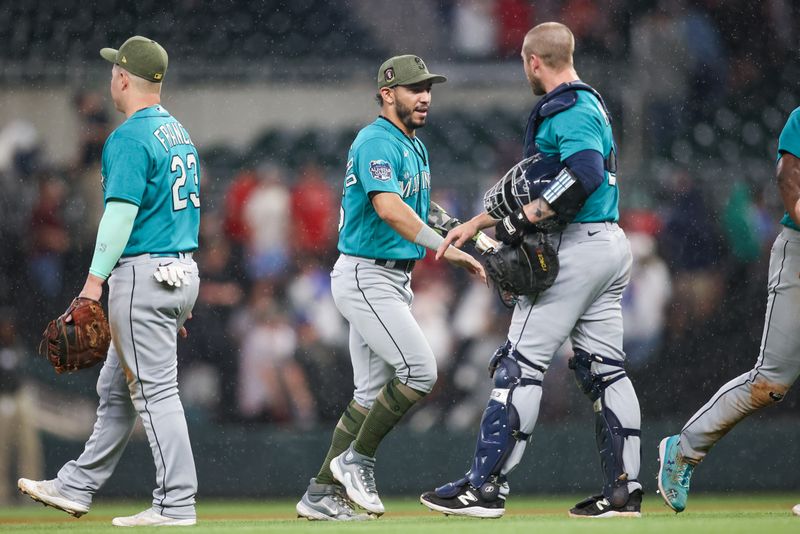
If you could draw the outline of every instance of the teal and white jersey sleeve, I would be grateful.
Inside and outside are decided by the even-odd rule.
[[[784,153],[789,153],[796,157],[800,158],[800,106],[792,112],[783,129],[779,138],[777,159],[779,160]],[[800,227],[793,221],[787,211],[781,220],[781,224],[792,229],[800,231]]]
[[[577,101],[573,107],[545,119],[537,132],[536,142],[542,152],[548,155],[558,154],[562,163],[571,156],[583,150],[593,150],[599,152],[605,160],[614,148],[613,134],[610,121],[599,101],[592,95],[585,91],[578,91]],[[588,222],[619,221],[619,192],[615,176],[606,170],[604,182],[588,197],[583,207],[576,216],[573,222]]]
[[[101,170],[105,202],[116,200],[127,202],[139,207],[130,237],[122,255],[128,256],[146,253],[170,253],[195,250],[198,244],[200,209],[200,171],[198,154],[185,128],[159,104],[134,113],[109,136],[103,150]]]
[[[415,211],[423,221],[427,220],[429,204],[430,173],[427,151],[419,138],[408,138],[388,120],[381,118],[361,130],[350,148],[346,167],[340,216],[338,250],[345,254],[369,258],[388,259],[420,259],[425,256],[426,249],[403,238],[377,215],[371,203],[370,194],[385,192],[397,194]]]

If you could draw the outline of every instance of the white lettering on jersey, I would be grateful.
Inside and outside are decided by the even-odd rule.
[[[153,131],[153,134],[158,140],[166,151],[175,146],[180,145],[189,145],[194,146],[186,130],[177,122],[172,122],[163,124]]]

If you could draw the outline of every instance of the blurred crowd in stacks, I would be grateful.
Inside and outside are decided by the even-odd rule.
[[[789,47],[781,13],[787,2],[658,2],[632,20],[620,9],[598,10],[596,1],[538,2],[499,0],[495,2],[461,2],[445,11],[453,39],[465,54],[476,57],[515,56],[521,35],[550,8],[570,24],[583,48],[644,73],[654,81],[640,94],[643,156],[659,159],[658,172],[637,181],[646,185],[647,203],[626,199],[626,169],[620,175],[623,202],[622,225],[630,239],[634,256],[632,279],[623,299],[628,366],[648,418],[672,414],[676,406],[664,399],[677,398],[689,408],[706,398],[720,377],[746,370],[757,355],[766,301],[766,260],[782,209],[771,173],[727,175],[724,187],[701,178],[689,154],[707,138],[696,133],[696,122],[714,119],[714,108],[738,100],[743,115],[781,89],[762,77]],[[342,166],[324,166],[313,158],[289,169],[273,158],[223,173],[204,167],[203,212],[198,261],[202,278],[198,302],[179,351],[182,396],[191,417],[227,424],[271,423],[306,429],[336,419],[353,392],[345,322],[334,307],[329,288],[329,270],[336,257],[337,225],[346,146],[341,149]],[[34,462],[25,472],[35,474],[38,451],[26,441],[31,431],[15,419],[30,409],[29,386],[38,376],[40,388],[53,387],[49,374],[30,371],[47,365],[33,357],[46,320],[64,308],[80,288],[89,265],[102,204],[98,165],[103,143],[112,128],[108,100],[102,92],[80,92],[74,102],[81,121],[79,150],[70,166],[52,167],[32,125],[19,120],[0,127],[0,426],[18,425],[19,431],[0,435],[18,440],[16,449],[0,442],[0,452],[14,451],[23,462]],[[485,364],[504,339],[510,316],[493,291],[429,256],[413,271],[414,311],[438,358],[440,379],[433,394],[409,419],[420,430],[441,424],[450,429],[470,429],[484,408],[490,384]],[[555,359],[546,381],[542,420],[586,415],[586,406],[561,355]],[[466,218],[479,211],[484,185],[458,189],[437,188],[434,174],[433,197],[454,215]],[[757,20],[774,22],[759,50],[743,50],[731,33],[741,31],[743,22],[731,4],[748,9]],[[778,131],[789,111],[780,108],[780,121],[744,150],[754,149],[770,170]],[[491,38],[478,39],[484,9],[501,9]],[[617,134],[623,151],[640,138],[618,127]],[[620,106],[623,88],[610,86],[605,94]],[[492,184],[513,161],[504,161],[484,183]],[[683,48],[693,61],[677,60],[670,52]],[[761,101],[751,98],[755,86],[760,87]],[[520,133],[527,111],[520,109]]]

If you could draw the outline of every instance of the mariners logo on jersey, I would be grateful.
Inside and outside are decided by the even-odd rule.
[[[425,254],[425,248],[404,239],[375,213],[370,195],[382,192],[397,193],[417,214],[422,220],[426,220],[429,206],[430,173],[427,150],[418,138],[409,138],[387,119],[381,117],[361,130],[351,146],[346,169],[339,227],[339,251],[345,254],[370,258],[391,259],[421,259]]]

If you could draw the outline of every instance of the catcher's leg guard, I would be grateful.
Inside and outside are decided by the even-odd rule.
[[[579,387],[593,403],[595,415],[595,424],[596,438],[604,479],[603,495],[608,499],[612,506],[620,507],[626,504],[629,497],[628,482],[630,481],[623,462],[623,452],[625,440],[629,437],[642,435],[639,429],[623,428],[616,414],[605,404],[604,391],[612,384],[626,377],[626,373],[622,368],[622,363],[596,354],[592,354],[580,349],[575,349],[575,356],[569,360],[569,366],[575,373],[576,380]],[[596,374],[590,370],[593,362],[614,366],[617,370]]]
[[[474,458],[470,469],[464,478],[447,484],[436,489],[436,494],[442,497],[453,497],[467,483],[478,489],[485,500],[495,499],[507,489],[505,476],[520,460],[530,434],[521,431],[519,412],[512,402],[515,391],[519,393],[528,388],[541,385],[541,380],[521,377],[522,371],[517,360],[509,355],[509,344],[500,348],[492,359],[490,367],[493,373],[495,387],[491,392],[487,407],[482,417]]]

